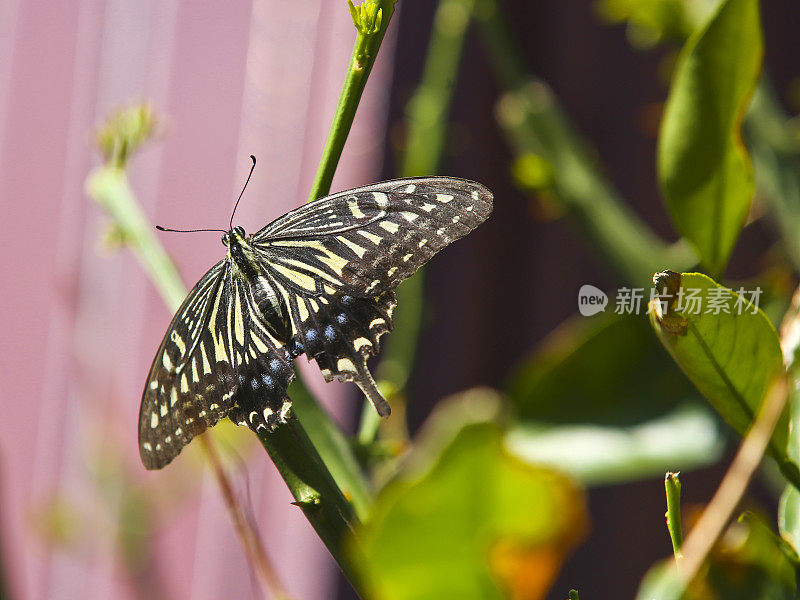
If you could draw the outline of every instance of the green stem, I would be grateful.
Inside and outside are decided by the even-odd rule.
[[[395,0],[365,0],[362,5],[355,7],[348,1],[358,34],[332,124],[309,196],[311,202],[328,194],[343,149],[353,122],[357,108],[393,12]]]
[[[124,168],[109,165],[95,170],[90,174],[86,184],[87,193],[103,208],[110,214],[123,241],[135,255],[168,307],[174,312],[185,298],[187,291],[175,266],[155,236],[154,229],[143,212],[129,184]]]
[[[304,424],[314,446],[344,495],[349,500],[358,519],[363,521],[369,513],[373,502],[372,490],[354,454],[350,441],[308,390],[300,381],[295,381],[289,391],[293,404],[293,408],[300,422]],[[377,419],[377,413],[372,409]]]
[[[309,196],[311,202],[328,194],[343,149],[348,136],[365,86],[394,11],[395,0],[368,0],[356,7],[348,0],[354,25],[357,31],[357,37],[331,127]],[[330,418],[310,393],[305,390],[301,395],[293,391],[295,409],[301,419],[309,425],[309,435],[325,460],[339,484],[353,503],[357,515],[363,519],[368,513],[372,504],[372,491],[353,453],[349,442],[341,430]]]
[[[343,543],[359,522],[352,507],[343,495],[306,432],[299,418],[291,415],[286,425],[278,427],[275,431],[256,434],[295,498],[295,504],[299,506],[348,579],[355,585],[356,579],[343,555]]]
[[[676,561],[682,559],[681,548],[683,542],[681,518],[681,485],[678,472],[674,473],[668,472],[665,477],[665,487],[667,504],[666,521]]]
[[[431,175],[437,171],[445,148],[448,118],[461,58],[464,40],[475,0],[440,0],[435,15],[422,76],[418,86],[406,107],[407,139],[401,170],[402,177]]]
[[[571,129],[552,92],[544,82],[530,75],[514,44],[495,0],[476,0],[475,14],[486,51],[499,82],[506,91],[497,106],[498,119],[511,145],[518,157],[537,155],[545,159],[552,167],[556,192],[568,213],[575,219],[612,267],[631,285],[641,285],[649,280],[654,268],[664,264],[679,265],[685,269],[693,264],[694,257],[686,244],[670,246],[661,241],[625,204],[619,195],[601,175],[580,141]]]

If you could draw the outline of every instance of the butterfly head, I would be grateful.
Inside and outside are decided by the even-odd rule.
[[[231,244],[240,245],[246,242],[246,234],[244,229],[240,226],[234,227],[223,235],[221,241],[226,247],[231,248]]]

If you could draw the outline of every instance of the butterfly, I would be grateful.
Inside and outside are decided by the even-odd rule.
[[[392,312],[396,303],[394,288],[448,244],[470,232],[488,218],[492,209],[492,193],[480,183],[449,177],[424,177],[392,180],[333,194],[292,210],[248,237],[242,227],[232,227],[221,237],[227,254],[199,280],[176,312],[157,351],[147,379],[140,408],[138,438],[141,461],[147,469],[160,469],[170,463],[190,440],[226,417],[255,431],[271,431],[286,422],[292,405],[286,391],[294,376],[292,360],[303,354],[316,361],[326,381],[354,381],[383,418],[391,412],[366,365],[367,357],[378,352],[381,336],[392,329]]]

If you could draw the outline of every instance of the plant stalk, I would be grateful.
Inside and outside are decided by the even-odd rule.
[[[674,557],[677,563],[682,558],[681,547],[683,543],[683,539],[681,519],[681,483],[679,477],[680,472],[667,472],[665,478],[665,488],[667,505],[666,518],[666,522],[673,548]]]
[[[348,136],[362,95],[382,41],[390,22],[396,0],[366,0],[357,7],[348,0],[354,24],[358,33],[330,130],[309,196],[309,202],[318,199],[329,193],[334,174]]]
[[[448,121],[465,38],[475,0],[440,0],[436,10],[421,80],[406,107],[406,143],[400,173],[401,177],[433,175],[437,172],[444,152]],[[388,401],[402,397],[416,353],[422,321],[424,282],[424,268],[420,270],[397,288],[398,304],[393,317],[396,327],[392,337],[388,339],[379,365],[376,370],[376,378]],[[365,446],[373,442],[377,434],[380,421],[371,405],[366,401],[363,406],[357,441]]]

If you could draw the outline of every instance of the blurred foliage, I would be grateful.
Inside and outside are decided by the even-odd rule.
[[[592,317],[577,317],[563,325],[536,349],[536,353],[517,368],[508,382],[507,392],[520,419],[552,423],[593,423],[599,425],[630,425],[663,415],[698,395],[693,387],[677,367],[667,362],[668,356],[655,339],[645,320],[639,315],[602,314]]]
[[[795,270],[800,270],[800,183],[800,130],[796,119],[790,120],[779,104],[769,84],[763,81],[754,97],[744,125],[745,138],[750,148],[755,169],[757,186],[764,192],[770,219],[777,227],[781,235],[783,247]]]
[[[623,22],[627,23],[628,38],[635,47],[648,48],[664,40],[676,39],[681,40],[691,35],[698,23],[705,21],[708,15],[721,2],[718,0],[599,0],[596,4],[597,11],[601,17],[613,23]]]
[[[701,406],[691,404],[678,407],[663,416],[630,426],[601,426],[587,422],[583,424],[553,426],[528,423],[517,425],[509,430],[506,443],[510,451],[531,461],[552,466],[570,474],[588,486],[608,485],[661,476],[666,471],[678,468],[689,470],[715,463],[723,456],[724,438],[713,415]]]
[[[689,38],[678,62],[661,124],[658,148],[659,181],[674,224],[681,234],[693,244],[704,266],[713,274],[722,274],[750,209],[755,186],[750,160],[741,138],[741,123],[760,74],[763,49],[758,0],[727,0],[702,29]]]
[[[703,571],[684,593],[680,592],[673,560],[664,561],[651,569],[644,578],[636,598],[642,600],[789,600],[796,599],[797,586],[795,576],[797,563],[791,559],[778,537],[754,513],[744,513],[736,523],[732,524],[713,550]]]
[[[157,132],[158,119],[151,105],[146,102],[117,110],[96,133],[96,139],[105,163],[110,164],[118,168],[124,168],[129,158],[148,140]]]
[[[534,153],[527,153],[517,157],[512,164],[511,170],[512,176],[516,184],[523,189],[534,191],[547,190],[551,188],[555,185],[555,174],[551,164],[544,158]]]
[[[85,539],[87,528],[83,515],[75,504],[62,495],[54,495],[35,509],[31,519],[35,532],[43,542],[49,546],[62,547],[77,547]]]
[[[708,411],[698,404],[699,395],[654,337],[648,325],[640,315],[601,314],[590,318],[578,317],[564,324],[536,349],[536,353],[517,367],[506,388],[514,413],[519,421],[509,434],[509,445],[521,456],[566,470],[587,485],[599,485],[661,475],[665,470],[694,468],[717,461],[723,448],[722,434]]]
[[[586,532],[586,508],[582,494],[569,479],[546,468],[533,466],[509,454],[503,447],[500,408],[493,395],[473,392],[439,406],[396,476],[379,493],[372,514],[359,533],[360,543],[352,553],[372,598],[385,599],[457,597],[467,599],[516,598],[524,600],[543,598],[564,558]]]

